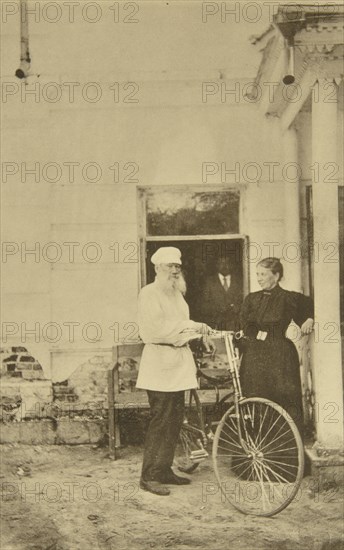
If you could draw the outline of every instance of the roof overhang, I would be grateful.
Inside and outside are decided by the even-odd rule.
[[[330,79],[338,83],[342,81],[344,70],[344,6],[336,5],[299,5],[284,4],[279,6],[278,10],[273,19],[273,24],[260,36],[251,38],[251,42],[262,51],[263,56],[255,82],[256,86],[252,91],[259,90],[261,110],[267,115],[281,118],[282,128],[287,129],[298,113],[309,101],[309,97],[316,81],[323,78]],[[291,55],[294,55],[294,74],[295,80],[292,85],[283,84],[283,77],[287,73],[290,53],[290,46],[294,46]]]

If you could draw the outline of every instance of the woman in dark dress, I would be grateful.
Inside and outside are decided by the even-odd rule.
[[[265,258],[257,264],[257,278],[262,290],[257,292],[251,293],[245,298],[241,312],[241,324],[246,340],[240,372],[243,394],[247,397],[262,397],[272,400],[287,410],[296,423],[302,435],[303,429],[302,398],[298,352],[292,341],[286,338],[285,334],[291,320],[300,326],[302,334],[309,334],[313,328],[313,304],[311,299],[300,293],[284,290],[278,284],[283,275],[283,266],[278,258]]]

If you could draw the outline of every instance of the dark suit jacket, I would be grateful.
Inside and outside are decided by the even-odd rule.
[[[231,284],[229,289],[225,292],[217,273],[207,278],[201,296],[201,320],[207,324],[212,328],[219,330],[239,330],[239,314],[242,301],[242,290],[231,276]]]

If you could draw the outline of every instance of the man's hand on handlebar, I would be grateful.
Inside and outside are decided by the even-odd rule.
[[[210,336],[213,332],[213,330],[207,325],[203,323],[202,324],[202,346],[204,350],[204,352],[214,357],[216,352],[216,347]]]
[[[216,346],[213,341],[212,341],[208,335],[203,335],[202,338],[202,342],[204,349],[206,353],[212,355],[210,356],[215,356],[216,352]]]

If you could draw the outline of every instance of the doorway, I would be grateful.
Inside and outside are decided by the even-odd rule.
[[[179,248],[182,254],[183,272],[187,286],[187,292],[185,297],[190,309],[190,317],[196,321],[202,321],[201,315],[202,307],[203,290],[207,279],[216,273],[216,261],[220,258],[228,258],[232,269],[231,279],[242,298],[248,291],[248,265],[245,260],[246,238],[242,236],[225,236],[211,236],[195,238],[195,236],[185,237],[154,238],[154,240],[147,239],[145,243],[145,252],[143,256],[145,260],[146,284],[153,282],[155,277],[154,265],[149,261],[152,255],[160,246],[173,246]]]

